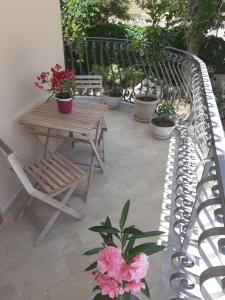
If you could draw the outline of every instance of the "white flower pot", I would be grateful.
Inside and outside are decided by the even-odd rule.
[[[149,95],[139,94],[135,98],[134,97],[136,110],[135,117],[136,120],[141,122],[146,123],[150,122],[150,121],[153,116],[155,112],[156,107],[159,101],[159,100],[156,95],[150,94]],[[153,100],[151,101],[144,101],[139,99],[140,97],[144,97],[147,96],[151,98]]]
[[[108,96],[104,94],[103,93],[103,98],[102,98],[104,103],[108,105],[109,105],[109,109],[118,109],[120,105],[122,98],[123,97],[114,97]]]
[[[162,127],[154,124],[154,119],[152,119],[150,124],[151,130],[154,137],[158,139],[165,139],[169,138],[172,134],[172,133],[175,128],[176,124],[173,122],[174,125],[167,127]]]

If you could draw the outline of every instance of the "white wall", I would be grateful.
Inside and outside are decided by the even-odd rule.
[[[39,72],[49,70],[50,66],[54,65],[57,63],[64,65],[62,35],[60,21],[60,11],[59,0],[8,0],[0,2],[0,137],[25,160],[29,160],[40,154],[41,148],[32,136],[26,133],[22,125],[18,124],[18,120],[23,114],[49,96],[37,89],[34,85],[35,77]],[[21,186],[15,176],[0,164],[0,211],[4,209],[15,196],[21,188]],[[0,162],[1,162],[3,154],[0,150]]]

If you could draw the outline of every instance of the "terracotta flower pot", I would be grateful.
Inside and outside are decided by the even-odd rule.
[[[65,114],[69,114],[71,112],[72,108],[72,100],[73,102],[72,98],[63,99],[59,98],[55,98],[57,99],[57,103],[58,107],[60,113]]]

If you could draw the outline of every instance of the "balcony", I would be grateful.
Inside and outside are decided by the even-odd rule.
[[[108,213],[116,222],[122,205],[128,199],[132,200],[130,224],[134,222],[143,229],[158,228],[166,233],[159,242],[167,246],[165,252],[152,257],[149,277],[152,299],[166,300],[171,299],[224,299],[224,287],[225,269],[224,265],[225,241],[224,217],[225,165],[224,135],[208,74],[205,64],[195,56],[175,49],[166,49],[160,58],[155,53],[153,60],[150,55],[151,50],[149,45],[134,45],[129,41],[86,38],[68,41],[65,46],[67,65],[76,69],[81,74],[91,73],[93,64],[108,65],[116,63],[124,67],[134,66],[142,71],[142,77],[138,86],[127,86],[123,92],[124,101],[119,111],[107,111],[106,118],[109,130],[106,136],[106,153],[105,172],[102,176],[96,167],[88,203],[84,205],[78,193],[70,203],[86,213],[86,219],[76,222],[67,217],[61,216],[56,225],[44,243],[34,250],[31,243],[38,232],[41,221],[45,220],[49,213],[44,206],[34,203],[25,213],[24,217],[15,223],[12,216],[2,228],[0,255],[3,267],[0,273],[0,278],[3,288],[1,292],[13,299],[19,296],[23,299],[64,299],[88,299],[93,286],[88,274],[83,271],[88,262],[82,255],[84,251],[98,244],[94,234],[89,233],[87,229],[94,224],[98,224]],[[181,119],[173,136],[169,141],[159,141],[153,138],[148,124],[142,124],[134,121],[133,93],[149,92],[152,87],[150,81],[165,91],[164,96],[169,98],[188,108],[190,114]],[[83,155],[87,150],[78,145],[74,148],[75,158],[84,159]],[[72,156],[70,144],[62,144],[59,150],[69,157]],[[101,56],[96,56],[96,49],[100,49]]]

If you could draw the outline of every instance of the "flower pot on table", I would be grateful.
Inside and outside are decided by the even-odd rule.
[[[57,102],[58,109],[60,113],[65,114],[69,114],[71,112],[72,108],[72,103],[73,99],[71,98],[64,99],[58,98],[56,98]]]

